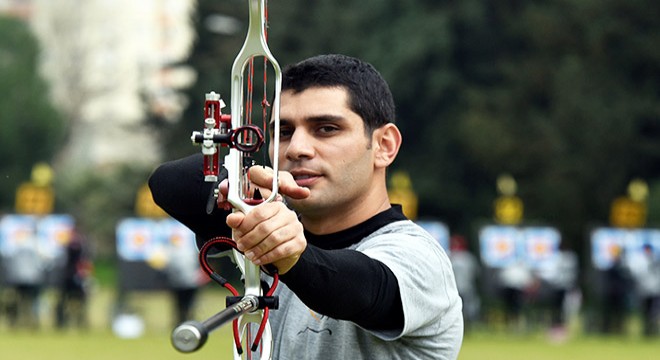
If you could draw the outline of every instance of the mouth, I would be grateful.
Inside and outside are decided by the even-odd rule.
[[[293,170],[290,172],[294,179],[297,184],[302,187],[308,187],[314,184],[321,176],[320,174],[309,170]]]

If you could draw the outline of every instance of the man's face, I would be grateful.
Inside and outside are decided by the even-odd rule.
[[[311,196],[303,200],[286,199],[304,217],[311,218],[332,215],[355,207],[369,191],[374,179],[374,158],[371,146],[371,137],[366,135],[362,118],[348,108],[346,89],[333,87],[316,87],[300,92],[286,91],[281,94],[279,166],[281,170],[290,172],[294,177],[298,185],[311,189]],[[272,141],[269,150],[271,158],[274,158]]]

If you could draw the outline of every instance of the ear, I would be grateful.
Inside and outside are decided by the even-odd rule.
[[[374,164],[375,168],[386,168],[395,160],[402,142],[402,135],[394,123],[389,123],[375,130],[373,134]]]

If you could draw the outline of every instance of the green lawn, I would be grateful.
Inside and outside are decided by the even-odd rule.
[[[142,318],[146,326],[146,333],[138,339],[119,339],[110,332],[110,315],[114,299],[113,291],[107,290],[95,290],[90,311],[91,330],[85,331],[72,329],[62,332],[54,331],[48,320],[44,318],[42,330],[36,331],[21,330],[15,331],[8,329],[4,321],[0,321],[0,348],[2,359],[23,360],[64,360],[79,359],[83,360],[184,359],[231,360],[231,334],[228,326],[212,333],[206,345],[194,354],[180,354],[169,344],[169,335],[171,330],[170,303],[165,293],[134,294],[130,298],[131,305]],[[468,335],[465,339],[459,360],[540,360],[551,359],[610,360],[628,359],[643,360],[660,359],[660,338],[651,341],[640,339],[636,336],[621,337],[575,336],[562,344],[553,344],[541,333],[531,335],[509,334],[503,331],[493,332],[480,331]],[[198,313],[201,318],[219,310],[224,302],[225,292],[212,289],[203,291]],[[52,303],[52,298],[47,298],[46,304]]]
[[[660,338],[654,341],[646,341],[639,339],[626,339],[614,337],[576,337],[562,344],[554,344],[541,335],[531,336],[508,336],[504,334],[495,335],[483,333],[469,336],[465,339],[459,360],[476,360],[480,359],[495,360],[567,360],[571,359],[590,360],[618,360],[622,359],[651,360],[660,358]]]
[[[114,306],[115,296],[114,292],[104,287],[93,291],[90,303],[89,316],[90,330],[68,329],[61,331],[54,330],[50,316],[42,318],[42,327],[38,330],[19,329],[15,330],[9,329],[4,320],[0,318],[0,358],[10,360],[69,360],[73,359],[88,360],[117,360],[150,359],[166,360],[173,359],[186,359],[227,360],[231,359],[231,327],[224,327],[212,333],[204,347],[194,354],[181,354],[171,346],[169,338],[173,326],[170,297],[164,292],[130,294],[129,299],[130,306],[142,319],[146,329],[143,336],[136,339],[120,339],[111,332],[111,316]],[[199,319],[203,319],[222,309],[226,292],[214,289],[206,289],[201,294],[197,311]],[[54,294],[50,291],[44,298],[45,309],[44,313],[48,314],[54,303]]]
[[[72,333],[59,334],[52,332],[45,332],[32,334],[24,332],[18,333],[3,332],[0,336],[0,347],[4,359],[27,360],[61,360],[80,359],[109,360],[152,359],[164,360],[175,359],[204,359],[227,360],[231,359],[230,336],[229,332],[221,330],[212,335],[207,344],[198,352],[191,354],[180,354],[171,347],[166,333],[150,333],[141,338],[133,340],[118,339],[108,332]],[[540,338],[508,338],[504,336],[491,336],[483,335],[466,338],[459,360],[542,360],[549,359],[613,360],[626,359],[645,360],[658,359],[660,352],[660,342],[629,341],[597,338],[573,340],[563,345],[553,345]]]
[[[126,340],[120,339],[108,332],[74,333],[59,334],[52,332],[33,334],[23,332],[17,334],[1,333],[0,338],[0,348],[2,348],[2,359],[23,360],[69,360],[73,359],[88,360],[110,360],[155,359],[159,360],[182,359],[207,359],[227,360],[232,359],[230,346],[229,342],[210,340],[202,350],[192,354],[181,354],[172,348],[166,333],[150,333],[143,337],[133,340]],[[222,334],[225,340],[230,340],[229,334]]]

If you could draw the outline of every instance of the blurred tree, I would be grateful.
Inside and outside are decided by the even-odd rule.
[[[62,119],[50,102],[46,84],[37,71],[37,62],[39,51],[37,42],[24,22],[13,18],[0,17],[0,91],[3,95],[0,99],[0,158],[0,211],[13,211],[15,191],[19,184],[30,179],[30,173],[34,164],[38,162],[49,162],[56,149],[62,145],[64,128]]]
[[[623,194],[630,178],[641,177],[654,184],[660,176],[660,82],[660,3],[653,0],[505,0],[496,2],[477,0],[450,1],[446,0],[271,0],[270,5],[270,47],[282,65],[316,54],[337,52],[360,57],[374,64],[389,82],[394,94],[405,144],[393,168],[409,171],[419,199],[419,216],[442,218],[455,231],[468,232],[476,219],[492,218],[492,202],[496,196],[495,179],[501,172],[509,172],[517,179],[527,221],[558,225],[568,243],[580,252],[586,225],[607,222],[611,199]],[[222,2],[200,0],[198,12],[198,41],[190,63],[200,72],[199,81],[190,91],[192,105],[182,125],[188,129],[172,129],[171,136],[171,158],[196,151],[187,142],[189,131],[200,128],[203,94],[214,89],[229,99],[229,71],[245,35],[247,4],[241,0]],[[219,16],[240,21],[237,32],[211,33],[208,20]]]
[[[657,2],[642,0],[581,1],[576,0],[520,2],[511,0],[480,5],[480,26],[472,26],[471,17],[458,17],[459,33],[471,42],[461,42],[460,62],[465,80],[462,94],[465,107],[461,120],[459,141],[467,158],[492,176],[503,169],[511,172],[520,182],[521,197],[527,202],[530,217],[534,220],[548,222],[559,226],[569,244],[578,245],[589,222],[606,223],[611,200],[624,192],[628,182],[633,177],[658,178],[660,154],[660,124],[659,85],[656,80],[660,74],[660,7]],[[471,43],[487,45],[483,48]]]
[[[399,157],[393,166],[410,172],[414,188],[420,197],[419,216],[441,218],[458,231],[466,231],[475,216],[481,217],[489,213],[495,190],[488,173],[462,155],[463,148],[456,137],[460,116],[465,109],[460,101],[463,84],[460,63],[456,63],[456,55],[460,50],[460,38],[456,36],[455,23],[463,2],[428,0],[412,0],[318,1],[289,0],[290,5],[272,2],[273,25],[271,43],[285,63],[298,60],[315,54],[337,52],[359,57],[371,63],[380,71],[391,86],[397,107],[398,124],[403,133],[404,143]]]
[[[198,0],[195,16],[195,25],[197,35],[192,53],[187,63],[198,72],[197,82],[185,92],[189,100],[189,105],[184,113],[182,121],[175,123],[156,123],[163,136],[163,142],[167,144],[165,158],[172,159],[199,151],[192,146],[190,139],[191,132],[203,128],[203,119],[204,95],[212,90],[220,94],[225,102],[229,105],[231,88],[230,79],[231,68],[234,59],[243,43],[247,29],[248,5],[246,1],[240,0],[223,1],[205,0]],[[226,108],[223,112],[228,113],[230,108]]]
[[[144,185],[152,169],[128,164],[118,166],[106,167],[74,176],[62,175],[67,181],[61,181],[57,188],[58,202],[67,212],[76,218],[77,226],[86,236],[95,254],[101,257],[108,257],[116,253],[116,245],[114,240],[117,223],[120,219],[137,216],[135,209],[137,190]]]

